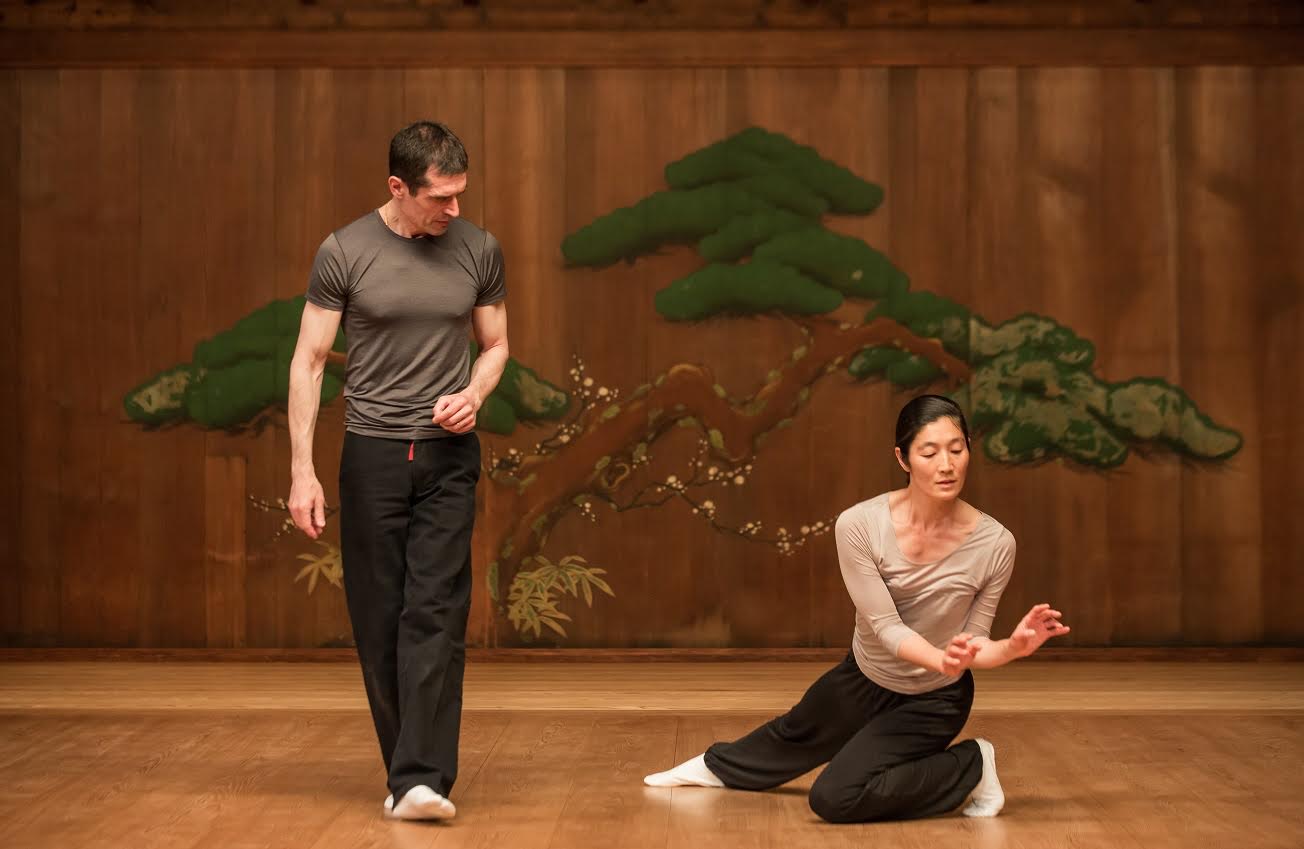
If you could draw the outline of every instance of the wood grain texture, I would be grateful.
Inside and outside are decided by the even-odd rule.
[[[356,664],[115,662],[4,663],[0,683],[0,710],[97,710],[347,711],[367,708]],[[838,661],[624,663],[511,661],[467,665],[464,706],[471,711],[761,712],[786,710],[816,678]],[[1299,662],[1060,662],[1028,659],[996,670],[979,671],[975,710],[1028,712],[1083,711],[1167,712],[1179,711],[1304,711],[1304,679]]]
[[[431,33],[401,29],[308,32],[191,30],[182,32],[0,30],[0,65],[10,67],[330,67],[334,68],[489,67],[613,68],[726,67],[1101,66],[1283,65],[1299,63],[1304,56],[1299,25],[1278,28],[1210,29],[1175,28],[1007,29],[953,27],[892,29],[595,31],[469,31],[441,40],[438,51],[431,49]]]
[[[678,363],[705,364],[728,395],[746,397],[802,342],[798,328],[774,318],[669,323],[652,309],[656,291],[701,266],[693,251],[679,247],[603,269],[567,268],[558,248],[566,233],[663,187],[666,163],[752,124],[784,132],[884,187],[887,201],[874,215],[828,222],[884,252],[920,288],[953,297],[993,323],[1036,310],[1094,340],[1102,379],[1158,376],[1183,387],[1211,416],[1243,433],[1245,447],[1224,465],[1187,464],[1158,451],[1105,474],[1053,463],[1025,469],[976,460],[967,494],[1017,535],[1020,560],[996,625],[1006,632],[1030,604],[1050,599],[1067,612],[1076,646],[1299,645],[1304,638],[1300,527],[1291,510],[1304,494],[1294,468],[1300,440],[1302,282],[1299,129],[1304,82],[1299,68],[754,67],[657,69],[537,67],[31,69],[5,72],[0,94],[14,120],[0,150],[15,202],[0,218],[12,240],[11,380],[22,413],[7,422],[10,457],[5,646],[309,648],[350,644],[343,593],[323,580],[309,594],[300,556],[325,551],[282,529],[290,455],[281,412],[261,432],[205,433],[192,426],[148,430],[124,420],[123,394],[153,374],[190,359],[194,346],[270,300],[302,294],[315,249],[328,233],[384,201],[385,147],[394,129],[423,116],[447,121],[469,144],[473,165],[465,213],[499,237],[508,263],[512,353],[544,377],[570,390],[572,357],[582,357],[594,386],[627,393]],[[569,647],[836,648],[848,640],[852,617],[827,534],[789,555],[712,526],[678,500],[663,509],[564,515],[549,538],[548,557],[578,554],[606,569],[617,597],[565,603]],[[818,382],[793,426],[773,433],[739,486],[710,491],[722,523],[798,531],[900,482],[887,449],[902,393],[835,374]],[[477,524],[472,646],[526,646],[487,590],[489,568],[512,511],[486,475]],[[684,477],[701,432],[677,427],[653,448],[645,483]],[[343,401],[327,406],[317,428],[316,460],[329,504],[334,504]],[[485,435],[486,454],[531,449],[549,431],[528,426],[507,439]],[[218,558],[211,537],[244,577],[208,583]],[[86,160],[90,177],[66,164]]]
[[[606,0],[476,0],[388,0],[383,5],[365,0],[333,0],[329,3],[307,4],[293,0],[269,0],[256,4],[159,4],[141,0],[97,0],[69,5],[58,0],[27,0],[0,7],[0,25],[9,30],[119,30],[237,29],[308,30],[422,29],[460,35],[467,31],[514,29],[528,30],[805,29],[828,27],[868,28],[877,27],[1087,28],[1104,26],[1210,28],[1304,24],[1304,12],[1290,0],[1259,0],[1215,3],[1204,0],[1176,0],[1140,4],[1127,0],[948,0],[844,0],[835,4],[796,0],[679,0],[675,2],[631,3]]]
[[[357,675],[322,677],[322,668],[218,666],[218,677],[178,679],[168,666],[57,665],[51,678],[22,678],[42,666],[0,668],[0,763],[7,777],[0,795],[0,841],[7,847],[227,846],[396,847],[696,847],[850,847],[882,842],[898,846],[1069,847],[1073,846],[1172,847],[1238,845],[1286,849],[1296,846],[1303,810],[1293,773],[1304,754],[1304,697],[1297,668],[1255,665],[1213,669],[1026,664],[979,677],[979,701],[961,737],[984,736],[995,743],[1008,804],[999,819],[978,821],[954,815],[907,822],[830,827],[810,812],[806,797],[818,769],[770,792],[645,788],[641,776],[693,757],[715,741],[735,739],[787,707],[821,669],[802,665],[680,669],[676,678],[635,678],[610,666],[600,679],[582,675],[572,696],[557,685],[575,680],[575,669],[549,670],[546,663],[505,669],[496,683],[480,675],[468,677],[454,822],[437,826],[389,822],[380,815],[385,779]],[[685,699],[682,709],[630,710],[672,698]],[[42,701],[71,691],[84,696],[79,704]],[[1029,673],[1017,683],[999,674],[1021,669]],[[70,805],[68,786],[85,787]],[[708,701],[718,684],[724,698]]]
[[[20,164],[22,113],[21,71],[0,71],[0,275],[15,282],[20,278]],[[9,474],[0,480],[0,568],[8,575],[18,576],[20,565],[23,491],[19,474]],[[6,397],[19,399],[22,385],[21,332],[22,321],[21,288],[15,285],[11,289],[11,303],[0,326],[0,359],[12,365],[4,373],[0,389]],[[0,459],[8,469],[18,469],[22,461],[23,429],[20,416],[5,416],[0,421]],[[21,614],[21,594],[16,590],[5,593],[0,602],[0,633],[13,634],[18,631]]]

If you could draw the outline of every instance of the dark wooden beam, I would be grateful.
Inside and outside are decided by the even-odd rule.
[[[903,29],[743,31],[511,31],[416,32],[356,31],[291,32],[263,31],[8,31],[0,32],[0,67],[37,68],[104,67],[615,67],[632,68],[691,67],[1090,66],[1286,65],[1304,63],[1304,28],[1224,29],[1009,29]]]

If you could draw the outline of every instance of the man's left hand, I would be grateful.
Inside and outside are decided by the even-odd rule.
[[[452,433],[460,434],[468,432],[475,427],[476,415],[481,403],[471,392],[465,391],[440,397],[434,406],[432,419],[433,423]]]

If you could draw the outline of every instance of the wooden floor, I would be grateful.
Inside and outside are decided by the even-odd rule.
[[[468,670],[461,775],[453,795],[460,816],[447,826],[394,823],[379,818],[385,784],[356,669],[347,664],[13,664],[0,667],[0,847],[342,847],[502,847],[506,849],[820,847],[1192,847],[1200,849],[1304,846],[1304,664],[1020,664],[979,676],[979,698],[965,736],[980,734],[995,741],[1009,806],[997,820],[977,821],[955,816],[905,823],[831,827],[811,814],[804,795],[817,771],[771,793],[644,788],[640,777],[698,753],[714,740],[736,737],[786,707],[825,664],[485,664]]]

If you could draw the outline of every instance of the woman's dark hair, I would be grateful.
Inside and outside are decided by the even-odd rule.
[[[392,139],[389,152],[389,173],[401,179],[412,191],[429,184],[425,174],[433,164],[438,173],[446,177],[456,176],[467,172],[468,158],[464,146],[452,130],[443,124],[429,121],[420,121],[403,128]]]
[[[951,418],[960,429],[968,447],[970,439],[967,423],[963,411],[956,402],[944,396],[928,394],[916,397],[907,403],[900,411],[896,425],[895,444],[901,451],[902,455],[908,457],[910,447],[920,431],[928,425],[942,418]]]

